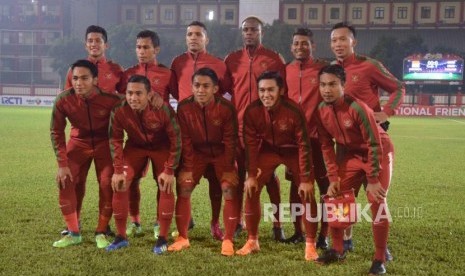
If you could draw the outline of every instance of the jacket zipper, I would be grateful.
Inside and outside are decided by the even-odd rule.
[[[249,105],[252,101],[252,69],[253,57],[250,57],[249,55]]]
[[[150,145],[146,130],[144,127],[142,119],[142,115],[144,114],[141,113],[136,113],[136,115],[137,115],[140,126],[145,138],[147,146],[151,148],[151,145]]]
[[[203,113],[203,117],[205,133],[206,137],[206,143],[209,145],[211,154],[214,158],[215,156],[213,152],[212,145],[209,143],[208,132],[206,118],[206,107],[203,107],[202,109]]]
[[[270,110],[268,113],[270,117],[271,132],[272,136],[272,142],[273,148],[277,148],[279,153],[280,153],[279,147],[276,146],[275,143],[274,124],[273,126],[273,114]]]
[[[299,78],[299,104],[302,104],[302,70],[303,64],[301,61],[300,65]]]
[[[342,128],[340,126],[339,120],[335,109],[333,105],[331,107],[334,113],[337,125],[340,132],[343,138],[345,145],[347,145],[347,141],[343,131],[342,132]]]
[[[87,110],[88,117],[90,130],[91,138],[91,142],[93,150],[95,150],[94,135],[92,123],[89,104],[87,97],[85,100],[85,102]]]

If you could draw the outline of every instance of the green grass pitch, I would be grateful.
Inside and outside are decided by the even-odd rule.
[[[183,252],[156,256],[151,251],[154,244],[151,226],[155,210],[155,186],[151,176],[146,177],[142,184],[142,200],[141,213],[145,236],[130,240],[130,247],[110,254],[96,248],[93,234],[97,219],[97,186],[94,170],[90,170],[82,216],[83,228],[83,245],[62,249],[52,248],[52,242],[60,238],[59,233],[64,225],[58,206],[55,180],[56,164],[49,137],[49,120],[52,109],[38,108],[0,107],[0,245],[0,275],[216,275],[220,274],[287,275],[365,275],[370,267],[373,249],[370,223],[364,222],[358,223],[354,228],[355,251],[349,254],[344,264],[321,266],[303,261],[304,244],[292,245],[277,244],[270,239],[271,223],[261,223],[261,252],[252,256],[224,258],[220,254],[220,243],[211,239],[209,231],[210,209],[206,183],[200,183],[193,195],[193,210],[196,226],[190,234],[191,248]],[[465,189],[465,120],[453,118],[392,118],[389,132],[396,147],[394,173],[388,199],[393,221],[391,228],[389,245],[395,260],[387,265],[389,275],[463,275],[465,268],[463,260],[464,252],[462,243],[465,239],[465,216],[463,200]],[[282,180],[282,202],[288,202],[289,183]],[[287,222],[284,226],[288,236],[292,234],[292,224]],[[245,233],[235,243],[238,249],[245,241]],[[367,200],[362,195],[358,200],[363,203]],[[264,191],[263,201],[269,199]]]

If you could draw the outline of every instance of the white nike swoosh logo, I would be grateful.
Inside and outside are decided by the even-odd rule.
[[[229,220],[233,220],[238,218],[237,217],[229,217]]]
[[[172,215],[173,213],[172,212],[168,213],[162,212],[162,215]]]

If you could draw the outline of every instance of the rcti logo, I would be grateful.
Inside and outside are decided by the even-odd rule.
[[[2,104],[7,105],[21,105],[22,103],[22,98],[20,97],[7,97],[3,96],[2,99]]]

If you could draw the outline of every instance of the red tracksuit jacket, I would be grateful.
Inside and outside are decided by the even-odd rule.
[[[123,101],[120,105],[116,106],[112,112],[109,131],[110,133],[110,147],[114,163],[114,169],[117,174],[123,173],[123,154],[124,130],[127,134],[126,146],[130,146],[149,150],[153,150],[169,148],[170,152],[169,158],[165,163],[165,173],[172,175],[179,164],[181,153],[181,135],[175,112],[172,107],[165,103],[159,110],[153,110],[150,104],[140,113],[132,110],[127,101]]]
[[[122,85],[121,80],[124,71],[122,67],[118,64],[110,60],[108,60],[104,57],[98,60],[87,59],[96,65],[98,69],[98,83],[97,85],[102,91],[110,93],[122,93],[120,90]],[[70,68],[67,74],[65,86],[65,90],[72,88],[72,72]]]
[[[226,65],[231,75],[232,83],[232,101],[238,114],[239,130],[239,134],[241,134],[242,128],[243,115],[247,106],[254,101],[258,99],[257,79],[262,72],[267,71],[278,71],[285,80],[285,66],[283,58],[276,52],[268,49],[261,45],[260,44],[251,57],[245,47],[229,54],[225,59]]]
[[[286,80],[288,92],[288,97],[299,104],[303,109],[307,123],[308,133],[310,137],[317,137],[316,118],[315,111],[322,100],[319,90],[319,79],[318,74],[321,69],[329,63],[321,60],[311,58],[305,61],[295,60],[290,63],[286,66]]]
[[[204,107],[195,102],[193,95],[179,103],[177,112],[182,134],[183,146],[183,165],[188,172],[193,170],[194,154],[213,158],[222,156],[224,161],[224,171],[234,171],[235,153],[237,145],[237,127],[237,116],[233,105],[227,100],[220,96],[216,95],[212,101]]]
[[[223,94],[231,91],[231,80],[225,64],[222,60],[205,52],[198,53],[194,58],[193,54],[186,52],[174,58],[172,62],[171,68],[174,72],[177,80],[178,86],[179,102],[192,95],[192,76],[199,68],[208,67],[215,71],[219,79],[219,93]]]
[[[328,174],[329,182],[338,182],[338,165],[335,154],[333,137],[338,145],[338,150],[342,150],[347,154],[351,154],[365,159],[369,165],[366,172],[368,184],[377,183],[382,156],[381,134],[387,135],[383,129],[376,123],[373,112],[365,103],[348,95],[345,95],[332,104],[327,104],[323,101],[319,106],[317,115],[318,117],[318,132],[320,141],[322,145],[322,150]]]
[[[370,107],[373,111],[377,112],[381,111],[378,93],[378,88],[381,88],[390,94],[389,100],[383,107],[383,111],[389,116],[395,115],[395,110],[402,104],[405,93],[405,87],[403,83],[395,78],[379,61],[368,57],[354,54],[354,55],[338,63],[344,67],[346,74],[345,93],[361,100]]]
[[[67,124],[66,119],[71,123],[70,139],[74,139],[79,142],[88,144],[94,147],[98,143],[108,139],[108,129],[111,111],[116,104],[121,101],[121,97],[111,94],[105,93],[96,87],[88,98],[83,98],[75,94],[74,89],[65,90],[57,96],[53,108],[50,128],[52,145],[56,155],[59,167],[68,167],[68,162],[66,148],[65,129]]]
[[[168,68],[163,65],[159,64],[155,61],[149,63],[140,63],[126,70],[123,75],[122,82],[122,93],[125,93],[127,88],[127,83],[130,77],[135,74],[142,75],[146,77],[150,80],[152,91],[157,93],[161,95],[166,103],[169,103],[169,96],[170,94],[177,99],[177,86],[175,77],[172,71]]]
[[[313,177],[311,167],[311,154],[310,145],[308,144],[309,138],[307,137],[306,122],[304,115],[298,104],[288,99],[281,97],[275,107],[268,111],[263,105],[260,100],[256,100],[247,107],[244,116],[244,125],[243,129],[246,158],[246,168],[249,176],[256,176],[259,167],[258,160],[259,152],[263,150],[270,150],[279,154],[287,153],[291,149],[298,149],[298,153],[301,182],[309,182]]]

